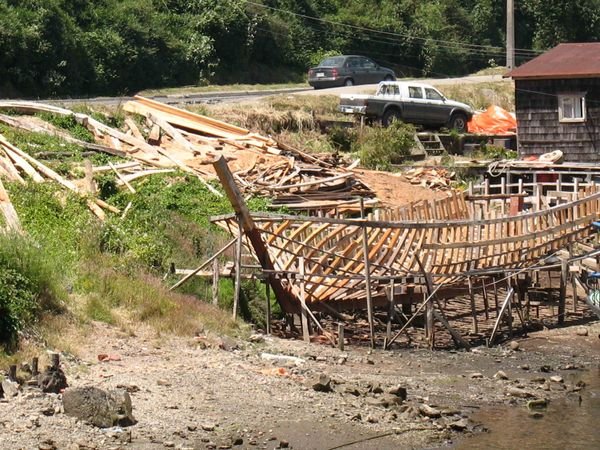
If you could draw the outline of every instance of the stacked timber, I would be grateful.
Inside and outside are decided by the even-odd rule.
[[[141,177],[178,169],[197,177],[216,195],[222,195],[210,182],[217,179],[211,163],[217,158],[224,157],[234,170],[235,180],[243,194],[270,196],[275,207],[287,207],[298,210],[331,210],[358,209],[363,197],[368,205],[374,205],[376,201],[374,192],[356,177],[353,172],[338,165],[336,160],[329,157],[323,159],[238,126],[140,97],[124,104],[123,110],[136,116],[126,118],[123,130],[110,127],[90,116],[54,106],[31,102],[13,101],[0,101],[0,110],[9,110],[27,115],[43,113],[72,117],[96,137],[93,143],[84,142],[53,126],[39,117],[11,116],[0,114],[0,123],[22,130],[55,135],[90,152],[102,152],[124,159],[108,167],[92,167],[92,173],[107,170],[115,172],[120,184],[133,192],[132,181]],[[26,175],[38,183],[48,178],[75,192],[85,194],[78,186],[82,180],[68,180],[60,176],[31,156],[14,148],[4,139],[0,144],[3,150],[0,154],[0,174],[11,180],[21,181]],[[91,206],[99,217],[103,218],[103,211]],[[50,152],[41,152],[40,156],[47,158],[52,156]]]
[[[435,190],[447,190],[451,189],[451,183],[455,176],[455,173],[443,168],[433,168],[419,167],[405,172],[403,175],[410,183]]]

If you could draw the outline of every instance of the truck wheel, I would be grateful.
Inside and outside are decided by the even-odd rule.
[[[449,124],[449,128],[457,131],[460,133],[465,133],[467,130],[467,124],[468,120],[466,115],[462,113],[456,113],[452,115]]]
[[[391,109],[386,110],[383,115],[382,118],[382,125],[386,127],[390,125],[394,120],[401,120],[401,113],[398,109],[394,108],[389,108]]]
[[[346,79],[344,83],[344,86],[352,86],[354,85],[354,81],[353,80],[349,78],[350,79]]]

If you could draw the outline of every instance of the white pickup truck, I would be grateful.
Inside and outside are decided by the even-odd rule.
[[[351,94],[341,94],[340,99],[339,111],[350,114],[359,114],[373,120],[379,120],[385,126],[389,125],[395,119],[410,123],[433,128],[448,127],[462,133],[467,131],[467,124],[472,118],[474,111],[469,105],[447,99],[442,93],[432,86],[425,84],[413,82],[401,82],[392,81],[380,83],[375,95]]]

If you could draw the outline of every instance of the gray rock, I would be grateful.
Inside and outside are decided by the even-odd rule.
[[[509,344],[510,349],[514,351],[518,351],[520,348],[520,344],[516,341],[511,341]]]
[[[441,417],[441,412],[438,410],[429,406],[430,405],[422,404],[424,405],[420,405],[419,410],[420,413],[425,416],[432,418],[437,418]]]
[[[131,399],[128,393],[124,390],[117,390],[105,391],[101,389],[93,387],[84,387],[68,389],[64,392],[62,400],[65,414],[85,421],[95,426],[102,428],[106,428],[114,426],[128,426],[137,423],[133,417]]]
[[[552,376],[549,378],[551,382],[558,383],[563,383],[564,381],[564,379],[560,376]]]
[[[330,377],[322,373],[317,376],[313,378],[308,380],[308,386],[314,390],[318,392],[331,392],[332,390],[331,385],[331,381]]]
[[[406,388],[399,385],[388,390],[389,394],[391,394],[401,398],[404,402],[407,398],[407,390]]]
[[[507,395],[514,397],[523,398],[532,398],[536,396],[532,393],[523,389],[518,388],[514,387],[510,387],[507,391]]]
[[[483,374],[482,374],[478,372],[474,372],[476,373],[472,373],[470,376],[471,379],[479,379],[483,378]]]
[[[50,393],[59,393],[68,387],[67,379],[63,371],[58,367],[54,367],[48,366],[44,372],[38,376],[38,385],[43,392]]]
[[[263,343],[265,340],[264,335],[260,334],[256,333],[258,334],[253,334],[248,338],[249,342],[256,343]]]
[[[468,428],[469,424],[468,420],[464,419],[460,419],[460,420],[453,422],[451,422],[448,426],[452,429],[458,431],[462,431]]]
[[[535,410],[544,409],[547,407],[548,403],[549,402],[545,399],[535,399],[527,402],[527,408],[531,410]]]
[[[506,380],[508,379],[508,377],[504,371],[500,370],[494,375],[494,377],[495,379]]]
[[[19,392],[19,384],[16,382],[8,379],[4,379],[1,384],[2,389],[4,397],[7,398],[11,398],[17,396]]]

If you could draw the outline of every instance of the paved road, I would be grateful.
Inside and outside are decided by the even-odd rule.
[[[483,76],[471,76],[455,78],[433,79],[410,79],[422,83],[429,84],[437,86],[464,84],[474,84],[488,82],[496,82],[504,80],[501,75],[485,75]],[[340,87],[325,89],[300,91],[300,92],[295,93],[301,95],[335,95],[361,93],[374,94],[378,85],[379,84],[370,84],[368,85],[360,85],[348,87]]]
[[[375,93],[377,84],[342,87],[315,90],[311,88],[293,88],[251,91],[233,91],[164,95],[152,96],[148,98],[167,104],[182,105],[188,104],[237,103],[254,101],[268,96],[289,94],[302,95],[339,95],[343,93]],[[85,104],[115,106],[133,99],[133,97],[98,97],[88,98],[46,100],[42,102],[60,105],[69,106],[76,104]],[[484,76],[472,76],[456,78],[434,79],[419,79],[416,81],[437,86],[463,84],[471,84],[502,81],[502,75],[486,75]]]

